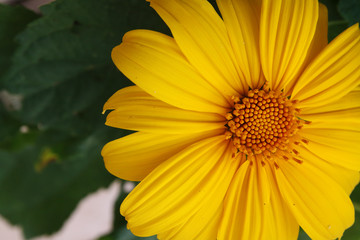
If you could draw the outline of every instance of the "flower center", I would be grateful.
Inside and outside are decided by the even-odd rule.
[[[259,90],[258,89],[248,91],[248,95],[242,98],[236,96],[232,97],[234,104],[233,110],[225,115],[227,122],[226,126],[228,129],[225,134],[226,139],[232,140],[233,144],[239,151],[248,155],[260,154],[264,152],[270,152],[275,153],[277,149],[286,150],[289,142],[289,138],[295,134],[301,127],[303,121],[296,119],[295,114],[296,110],[294,106],[295,102],[288,99],[280,92]]]

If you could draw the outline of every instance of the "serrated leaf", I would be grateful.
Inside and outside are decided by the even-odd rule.
[[[11,6],[0,4],[0,84],[1,82],[1,78],[3,74],[7,71],[10,66],[11,62],[10,60],[13,53],[17,45],[15,41],[14,42],[14,37],[25,28],[27,24],[37,18],[36,14],[20,6]],[[1,83],[0,86],[1,89]]]
[[[358,0],[339,0],[338,9],[340,13],[348,22],[351,25],[355,24],[360,22],[360,1]]]
[[[116,69],[111,60],[110,55],[112,48],[119,44],[124,33],[131,29],[138,28],[149,28],[167,32],[167,27],[145,1],[139,0],[59,0],[41,8],[44,16],[31,24],[18,38],[20,46],[14,57],[14,63],[9,73],[6,77],[6,87],[11,92],[23,95],[23,108],[18,114],[19,118],[31,124],[40,124],[45,128],[53,128],[70,131],[74,134],[90,133],[94,124],[99,123],[102,119],[95,117],[101,112],[103,103],[117,90],[131,83]],[[84,122],[84,116],[89,117]]]

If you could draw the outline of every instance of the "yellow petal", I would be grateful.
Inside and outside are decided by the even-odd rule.
[[[314,37],[310,46],[307,58],[309,61],[316,57],[328,44],[328,12],[327,8],[324,4],[320,3],[319,4],[319,16],[318,20]]]
[[[311,124],[304,126],[308,129],[315,129],[319,128],[324,129],[340,129],[347,130],[360,131],[360,88],[356,88],[356,89],[343,97],[337,101],[329,104],[318,107],[310,107],[303,109],[299,117],[306,120],[311,121]]]
[[[302,114],[301,117],[312,122],[311,124],[306,126],[307,129],[315,129],[319,128],[326,129],[342,129],[347,130],[360,131],[360,108],[355,108],[351,109],[339,110],[335,111],[315,114]]]
[[[360,131],[351,131],[339,129],[332,129],[312,128],[306,128],[301,131],[301,135],[307,139],[313,141],[320,142],[324,144],[335,148],[339,148],[345,151],[357,152],[360,153],[359,145],[360,137]]]
[[[360,84],[360,31],[357,23],[345,31],[341,34],[328,45],[313,61],[305,70],[295,85],[291,98],[294,99],[301,100],[297,107],[301,108],[322,106],[338,100],[347,94]]]
[[[267,0],[263,0],[260,24],[260,51],[261,61],[265,77],[269,82],[271,88],[277,90],[283,89],[287,83],[297,75],[304,61],[315,33],[318,17],[318,0],[281,0],[277,1]]]
[[[247,89],[243,81],[239,81],[239,71],[235,63],[235,59],[224,23],[212,6],[207,0],[171,0],[150,0],[151,5],[157,12],[170,28],[175,40],[182,52],[188,60],[206,80],[227,97],[243,93]]]
[[[107,110],[113,110],[117,108],[122,106],[123,103],[130,103],[137,100],[145,100],[143,101],[155,99],[152,97],[147,93],[143,90],[137,86],[130,86],[119,90],[110,97],[104,105],[103,110],[103,114]]]
[[[321,158],[327,161],[341,166],[350,169],[360,171],[360,150],[359,146],[360,136],[360,131],[353,131],[337,129],[329,129],[313,128],[305,129],[307,128],[301,130],[301,135],[309,141],[304,147]]]
[[[358,184],[360,179],[360,175],[359,171],[347,169],[335,163],[330,163],[316,155],[308,149],[304,147],[299,147],[297,150],[299,151],[302,159],[315,167],[320,171],[324,173],[329,176],[343,188],[348,195],[353,191],[354,187]]]
[[[136,30],[126,33],[121,44],[113,49],[112,54],[112,58],[115,64],[129,79],[151,95],[163,101],[178,107],[191,110],[207,112],[223,112],[228,105],[227,101],[220,92],[213,87],[201,77],[187,61],[179,49],[173,38],[167,36],[163,34],[147,30]]]
[[[259,51],[259,17],[256,13],[260,11],[260,7],[256,5],[255,1],[241,0],[217,0],[218,6],[223,18],[238,65],[241,71],[241,79],[246,82],[253,89],[261,87],[264,81],[264,77],[261,70]]]
[[[231,239],[260,239],[264,218],[264,205],[269,204],[268,193],[270,190],[268,185],[262,186],[262,178],[266,178],[265,169],[257,166],[257,162],[249,161],[245,161],[240,167],[233,180],[228,191],[224,204],[224,211],[218,235],[218,239],[222,240]],[[265,190],[266,194],[262,194]]]
[[[278,161],[279,167],[275,172],[280,191],[283,198],[300,225],[312,239],[331,239],[340,238],[345,230],[354,223],[354,209],[351,200],[343,189],[332,179],[317,168],[305,161],[301,165],[293,161]]]
[[[316,107],[309,107],[301,109],[301,116],[305,119],[320,119],[321,114],[334,113],[334,114],[338,111],[351,110],[356,108],[360,108],[360,87],[356,87],[355,89],[344,96],[340,99],[329,104],[324,105]]]
[[[193,215],[200,211],[204,203],[209,203],[206,206],[210,212],[217,211],[222,202],[231,180],[238,166],[238,161],[231,161],[231,152],[228,147],[229,142],[225,140],[222,135],[217,137],[210,138],[194,144],[178,154],[161,164],[144,179],[128,196],[123,202],[120,210],[128,222],[128,227],[135,235],[142,236],[149,236],[168,231],[189,221]],[[191,225],[185,234],[191,234],[195,233],[199,230],[196,225]]]
[[[169,231],[167,233],[158,235],[158,239],[184,240],[185,239],[208,240],[216,240],[219,224],[222,216],[223,206],[223,199],[228,187],[221,187],[221,189],[217,191],[212,192],[202,203],[200,209],[189,218],[184,224]],[[231,170],[227,177],[223,175],[224,179],[219,179],[220,182],[226,186],[228,186],[234,174],[238,167],[239,161],[233,159],[231,155],[232,151],[232,145],[229,145],[228,151],[224,155],[221,161],[227,162],[228,166]]]
[[[254,209],[246,208],[248,203],[250,208],[252,203],[250,200],[253,200],[252,196],[248,196],[247,188],[249,184],[254,184],[250,180],[249,174],[251,173],[249,166],[251,161],[247,161],[242,164],[234,177],[227,194],[224,204],[225,207],[218,235],[218,240],[233,239],[242,239],[243,231],[247,230],[250,231],[254,231],[254,229],[247,229],[249,228],[250,221],[247,222],[247,226],[243,228],[246,218],[246,213]],[[254,220],[260,221],[260,217]],[[241,202],[240,200],[242,195],[243,199]],[[258,200],[255,204],[259,202]]]
[[[105,105],[105,109],[117,107],[117,108],[108,114],[106,124],[110,126],[125,129],[163,134],[181,134],[201,132],[218,129],[224,129],[225,119],[223,116],[213,113],[197,112],[180,109],[159,100],[145,93],[139,93],[136,89],[136,87],[128,87],[130,88],[125,88],[116,93]]]
[[[264,166],[260,163],[262,159],[256,159],[254,162],[246,161],[241,165],[232,182],[225,200],[224,207],[224,212],[218,235],[218,240],[239,239],[239,240],[256,239],[262,240],[273,239],[295,239],[298,234],[298,225],[283,202],[279,194],[274,177],[268,165]]]
[[[148,133],[138,132],[107,143],[104,147],[101,153],[104,159],[105,165],[108,171],[112,174],[123,179],[133,181],[140,181],[145,177],[162,162],[184,149],[191,144],[206,138],[222,134],[223,130],[220,132],[215,130],[215,131],[196,133],[198,134],[179,134],[175,135]]]
[[[217,235],[218,229],[222,214],[223,206],[219,206],[218,210],[207,209],[207,207],[211,202],[212,199],[209,198],[208,201],[203,203],[201,209],[192,217],[186,223],[182,225],[164,233],[158,234],[157,236],[159,240],[182,240],[186,239],[207,240],[217,240]]]
[[[309,48],[306,58],[299,70],[298,74],[291,79],[285,87],[285,91],[287,96],[290,95],[299,77],[302,73],[302,72],[311,61],[327,46],[328,42],[328,12],[327,7],[323,4],[319,3],[319,16],[314,36]]]
[[[323,106],[317,107],[311,107],[303,109],[302,110],[300,117],[309,121],[312,123],[306,126],[306,128],[313,129],[319,128],[328,129],[342,129],[347,130],[360,131],[360,88],[358,87],[353,91],[343,97],[337,101]]]
[[[265,219],[269,219],[264,222],[265,223],[264,230],[267,233],[263,235],[264,240],[271,239],[287,240],[288,239],[297,239],[299,231],[299,225],[286,204],[282,198],[280,192],[276,179],[274,171],[274,166],[267,164],[265,165],[266,169],[269,183],[270,184],[271,194],[269,207],[265,210]],[[286,226],[286,228],[283,227]]]

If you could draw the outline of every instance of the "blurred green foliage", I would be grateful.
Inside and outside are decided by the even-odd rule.
[[[8,97],[1,97],[0,111],[0,213],[12,223],[22,227],[27,238],[43,234],[50,234],[58,230],[82,198],[101,187],[107,187],[115,178],[105,171],[100,153],[102,147],[105,143],[129,133],[123,130],[117,130],[104,126],[105,118],[101,113],[103,104],[115,91],[131,83],[115,68],[109,56],[113,47],[119,44],[124,33],[132,29],[146,28],[170,34],[168,28],[144,0],[58,0],[41,8],[41,16],[22,7],[0,5],[0,90],[5,90],[14,96],[14,102]],[[332,39],[349,26],[359,21],[360,2],[356,0],[322,0],[329,10],[329,39]],[[118,212],[119,204],[127,195],[122,191],[115,207],[114,231],[100,239],[105,240],[139,240],[126,229],[126,222]],[[345,233],[343,240],[360,239],[360,187],[351,195],[357,209],[355,225]],[[301,232],[299,239],[308,239],[305,233]],[[155,240],[155,236],[141,239]]]
[[[120,43],[124,33],[132,29],[145,28],[168,32],[167,27],[150,7],[142,0],[121,1],[115,0],[59,0],[41,8],[41,17],[21,7],[1,6],[1,17],[0,48],[9,49],[9,41],[18,47],[4,58],[0,81],[2,88],[13,94],[20,95],[22,107],[18,110],[12,108],[6,109],[1,103],[0,110],[0,137],[0,213],[12,223],[22,226],[25,236],[28,238],[43,234],[50,234],[58,230],[82,198],[101,187],[107,187],[115,178],[105,171],[100,153],[102,146],[107,142],[124,135],[127,131],[108,128],[104,125],[105,116],[101,115],[103,104],[114,92],[130,83],[116,68],[111,61],[110,54],[113,47]],[[21,126],[27,126],[28,132],[22,134],[19,130]]]
[[[351,25],[360,22],[360,1],[356,0],[339,0],[338,8],[339,12],[347,22]]]
[[[328,10],[329,23],[328,25],[329,27],[328,38],[330,42],[333,39],[343,31],[350,26],[360,21],[360,0],[318,0],[327,6]]]
[[[30,22],[36,19],[38,16],[34,13],[20,6],[12,7],[4,5],[0,5],[0,66],[0,78],[10,66],[10,62],[9,59],[13,54],[17,46],[17,44],[14,39],[17,34],[25,29],[26,25]]]

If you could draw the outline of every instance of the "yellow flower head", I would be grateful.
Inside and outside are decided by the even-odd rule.
[[[338,239],[354,221],[354,208],[348,196],[359,181],[360,157],[360,34],[358,24],[349,28],[328,45],[327,40],[327,9],[316,0],[218,0],[217,4],[221,13],[221,18],[207,0],[150,0],[151,5],[171,29],[173,37],[149,30],[136,30],[126,33],[121,44],[113,49],[112,58],[117,67],[136,85],[122,89],[113,95],[105,104],[104,110],[113,109],[108,115],[106,125],[133,130],[137,132],[107,144],[102,152],[107,169],[113,174],[123,179],[141,182],[123,202],[120,210],[127,220],[129,229],[137,236],[157,235],[159,239],[198,240],[296,240],[300,225],[312,239]]]

